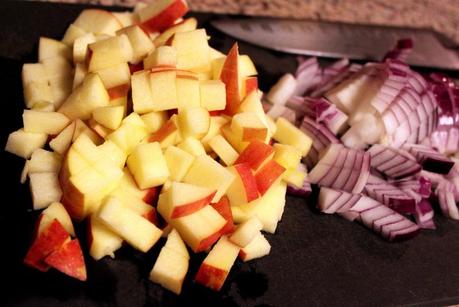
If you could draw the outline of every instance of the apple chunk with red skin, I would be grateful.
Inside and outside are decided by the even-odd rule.
[[[89,251],[90,255],[96,260],[98,260],[106,256],[114,257],[114,252],[119,249],[122,245],[123,239],[116,234],[112,231],[95,215],[91,215],[87,222],[87,231]]]
[[[257,183],[248,163],[240,163],[227,168],[229,171],[235,175],[235,179],[230,186],[227,191],[227,195],[230,202],[232,206],[236,206],[244,204],[258,198],[258,194]]]
[[[173,219],[188,215],[199,210],[210,203],[214,196],[216,191],[212,189],[201,187],[195,185],[177,182],[174,181],[167,190],[160,195],[158,202],[158,209],[164,213],[168,214],[168,218]]]
[[[261,195],[265,194],[267,190],[271,187],[271,185],[277,181],[285,171],[285,168],[283,167],[274,160],[270,160],[256,173],[255,177],[258,190]]]
[[[195,281],[215,291],[219,291],[223,285],[231,268],[233,265],[239,253],[240,249],[239,247],[228,240],[226,236],[223,236],[213,248],[204,260],[195,278]]]
[[[185,15],[188,10],[187,3],[183,0],[160,0],[147,6],[139,11],[138,12],[142,28],[148,32],[162,32],[167,29],[174,24],[175,21]]]
[[[234,224],[232,212],[229,200],[227,196],[223,196],[217,203],[212,203],[211,205],[227,222],[220,232],[223,235],[230,233],[234,230]]]
[[[56,269],[69,276],[73,277],[82,281],[86,281],[87,277],[86,268],[82,251],[78,239],[74,239],[64,244],[57,250],[51,253],[45,260],[46,264]]]
[[[238,64],[239,58],[238,46],[236,42],[231,49],[228,54],[224,63],[220,77],[221,81],[226,85],[226,107],[224,113],[228,115],[232,115],[236,113],[239,107],[241,100],[239,87],[240,87],[239,73],[238,70],[239,62]]]
[[[235,164],[244,163],[248,163],[253,170],[257,170],[266,160],[274,154],[274,150],[273,147],[262,142],[257,140],[250,143],[243,151],[235,162]]]

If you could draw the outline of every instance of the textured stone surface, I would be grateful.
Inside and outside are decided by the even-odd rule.
[[[359,0],[188,0],[192,10],[202,12],[211,12],[237,14],[305,18],[319,20],[348,22],[352,23],[377,24],[423,28],[432,28],[451,38],[459,44],[459,0],[373,0],[369,1]],[[134,0],[50,0],[60,2],[70,2],[125,6],[132,6],[138,1]]]

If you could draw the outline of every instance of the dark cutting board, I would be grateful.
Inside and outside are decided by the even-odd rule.
[[[289,197],[283,218],[275,235],[266,235],[272,246],[271,254],[267,257],[246,263],[236,262],[221,292],[215,293],[192,282],[204,255],[194,256],[180,297],[148,281],[148,274],[164,241],[160,241],[147,255],[126,247],[117,252],[115,260],[107,259],[96,262],[86,254],[88,281],[83,284],[56,272],[40,273],[24,266],[22,260],[30,243],[33,226],[38,213],[30,211],[31,203],[27,185],[20,185],[19,178],[23,163],[22,159],[1,151],[3,169],[1,184],[2,201],[0,214],[1,268],[0,305],[45,306],[98,306],[102,305],[139,306],[145,305],[164,306],[355,306],[425,305],[445,305],[459,302],[459,223],[437,215],[435,220],[439,229],[435,231],[424,231],[410,242],[388,243],[358,224],[348,222],[336,216],[325,216],[314,211],[314,201]],[[0,2],[0,78],[2,109],[0,144],[5,145],[8,133],[22,126],[21,116],[23,104],[20,76],[22,62],[36,62],[39,35],[61,38],[66,28],[84,7],[80,6],[24,2]],[[260,73],[261,89],[266,90],[281,74],[295,69],[295,57],[271,52],[241,43],[241,52],[250,55],[255,62]],[[211,29],[208,23],[211,15],[196,15],[212,36],[211,45],[227,52],[234,41]],[[84,241],[84,225],[78,225],[79,238]]]

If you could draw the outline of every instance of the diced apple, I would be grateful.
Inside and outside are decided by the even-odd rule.
[[[150,69],[156,67],[176,67],[177,61],[177,52],[175,48],[170,46],[160,46],[151,53],[145,58],[143,62],[144,66],[144,69]]]
[[[239,224],[244,222],[248,220],[251,216],[249,216],[249,214],[240,207],[238,206],[234,206],[230,207],[233,218],[234,223]]]
[[[162,32],[164,31],[174,24],[175,21],[183,16],[188,11],[188,7],[187,3],[183,0],[160,0],[146,6],[138,11],[137,13],[140,19],[141,24],[142,28],[149,32]]]
[[[72,138],[72,142],[73,142],[77,139],[83,134],[90,138],[95,144],[100,144],[102,141],[102,139],[80,119],[76,119],[75,121],[74,119],[75,126],[74,133]]]
[[[287,184],[281,181],[275,184],[261,197],[251,202],[239,207],[246,212],[249,217],[255,216],[256,215],[263,224],[263,230],[270,233],[275,233],[277,226],[278,222],[282,216],[285,204],[285,200]]]
[[[32,83],[48,83],[49,80],[47,74],[45,67],[42,63],[27,63],[22,66],[22,83],[24,87],[29,84]]]
[[[203,155],[207,155],[206,154],[205,150],[201,142],[195,138],[189,137],[188,137],[178,144],[177,147],[191,154],[196,157]]]
[[[222,135],[231,145],[234,149],[240,153],[242,153],[250,143],[247,141],[242,141],[239,135],[232,131],[231,127],[231,123],[226,124],[220,128],[220,131]]]
[[[259,232],[251,242],[240,250],[239,257],[245,262],[255,259],[260,258],[269,254],[270,252],[271,247],[269,243],[263,235],[263,234]]]
[[[28,173],[34,173],[53,172],[58,173],[61,167],[62,162],[60,156],[56,153],[39,148],[32,153],[30,161],[28,165]]]
[[[121,126],[112,133],[106,137],[107,140],[111,140],[113,142],[127,154],[130,154],[139,143],[148,135],[147,128],[140,119],[142,125],[131,124],[127,123],[122,123]],[[138,114],[132,112],[130,116],[134,114],[137,118]],[[127,116],[123,121],[127,118]]]
[[[195,281],[215,291],[219,291],[223,285],[239,253],[240,249],[238,246],[230,242],[224,235],[212,249],[202,263],[196,276]]]
[[[151,112],[155,110],[155,107],[153,103],[153,98],[152,93],[150,87],[150,73],[146,71],[141,71],[133,74],[131,78],[132,98],[134,111],[140,114]]]
[[[76,39],[86,34],[88,32],[83,29],[73,24],[70,24],[70,25],[67,29],[62,40],[63,43],[72,48],[75,40]]]
[[[122,63],[95,71],[98,74],[106,89],[109,90],[116,87],[128,84],[131,82],[130,78],[131,76],[129,66],[127,63]]]
[[[167,240],[165,246],[166,247],[180,254],[184,257],[188,259],[189,259],[189,254],[185,244],[181,238],[179,232],[178,234],[177,230],[172,228],[170,232],[167,237]]]
[[[259,219],[255,215],[248,220],[238,226],[234,232],[229,238],[230,241],[235,244],[242,248],[246,247],[260,232],[263,226]]]
[[[53,102],[57,109],[67,97],[71,94],[73,82],[73,69],[71,65],[65,58],[59,57],[52,57],[54,58],[49,58],[42,61],[46,71],[50,86],[53,96]]]
[[[110,197],[113,197],[117,199],[126,207],[130,209],[134,212],[139,215],[156,225],[157,225],[156,214],[155,208],[145,202],[131,193],[120,184],[119,186],[110,193]]]
[[[215,137],[210,140],[208,144],[211,148],[218,156],[227,166],[233,165],[234,163],[237,159],[239,155],[235,149],[220,135],[216,135]]]
[[[132,12],[130,11],[126,11],[122,12],[112,12],[112,13],[117,19],[123,27],[127,27],[136,24],[138,16]]]
[[[123,176],[121,180],[117,189],[120,189],[124,191],[128,194],[148,204],[152,203],[156,200],[158,193],[157,188],[152,188],[141,190],[137,185],[128,168],[126,167],[123,171]]]
[[[209,111],[224,110],[226,105],[226,94],[225,85],[222,81],[218,80],[210,80],[206,81],[200,81],[200,97],[201,101],[200,102],[201,106],[205,108]]]
[[[85,79],[80,87],[77,88],[67,99],[59,109],[58,111],[62,113],[71,119],[80,119],[85,120],[90,118],[93,111],[97,108],[109,105],[109,96],[99,76],[95,74],[89,74]]]
[[[131,44],[133,50],[133,54],[132,63],[139,63],[146,55],[152,51],[155,47],[153,43],[148,36],[140,27],[136,25],[132,25],[117,31],[117,35],[126,34]]]
[[[57,250],[69,239],[69,235],[56,218],[51,224],[38,235],[29,249],[25,257],[24,262],[27,265],[37,269],[41,271],[46,271],[50,268],[44,261],[46,257],[56,250]]]
[[[113,130],[106,127],[97,122],[94,118],[91,118],[88,122],[89,127],[99,136],[104,139],[111,133],[113,132]]]
[[[258,89],[258,81],[257,77],[247,77],[242,84],[243,84],[242,93],[243,93],[243,97],[248,97],[246,96],[252,93],[252,92],[256,92]]]
[[[221,127],[228,123],[229,119],[225,117],[221,116],[211,116],[210,118],[210,122],[209,129],[206,135],[200,140],[204,147],[207,153],[211,151],[209,141],[217,135],[220,135],[220,131]]]
[[[189,108],[200,107],[200,90],[198,77],[193,74],[184,74],[178,71],[177,73],[176,86],[177,94],[178,110],[185,110]]]
[[[168,223],[170,223],[179,233],[182,238],[194,252],[200,252],[205,250],[218,240],[221,235],[221,232],[224,228],[226,224],[226,220],[211,206],[204,206],[203,208],[191,214],[175,219],[169,219]],[[158,212],[167,220],[167,212],[162,212],[162,208],[158,207]]]
[[[55,110],[54,104],[49,102],[37,102],[39,103],[35,103],[31,109],[32,110],[37,111],[50,112],[54,112]]]
[[[235,163],[235,164],[244,163],[248,163],[253,170],[257,170],[264,162],[269,160],[273,155],[274,151],[273,147],[262,142],[256,140],[251,142],[239,156]]]
[[[46,257],[45,262],[48,265],[71,277],[78,279],[82,281],[86,281],[87,277],[86,268],[82,251],[78,239],[75,239],[63,244],[58,250],[53,251],[50,255]]]
[[[88,72],[85,64],[81,63],[76,63],[75,66],[75,70],[73,79],[72,88],[74,90],[83,82]]]
[[[69,46],[59,41],[49,38],[44,37],[40,37],[38,51],[38,56],[40,63],[44,60],[49,58],[60,57],[64,58],[70,61],[72,58],[71,50]]]
[[[240,164],[235,164],[227,169],[233,174],[235,178],[226,193],[232,206],[238,206],[249,202],[257,198],[258,198],[257,182],[248,163],[242,163]]]
[[[206,155],[203,155],[196,157],[193,163],[188,172],[185,176],[183,180],[186,183],[194,184],[200,186],[206,187],[218,190],[212,201],[213,202],[218,202],[225,193],[235,178],[235,176],[217,162],[210,157]]]
[[[54,138],[49,142],[49,146],[57,153],[61,155],[64,155],[68,148],[70,147],[75,129],[75,122],[73,122],[65,128]]]
[[[234,226],[232,210],[231,209],[229,199],[225,196],[224,196],[216,203],[211,203],[211,205],[226,221],[226,225],[220,230],[221,234],[224,235],[230,233],[234,230]]]
[[[98,216],[109,228],[124,239],[135,248],[143,252],[146,252],[160,239],[162,231],[153,224],[130,209],[122,205],[120,201],[115,198],[108,198],[101,207],[99,211]]]
[[[23,114],[24,132],[40,133],[44,133],[48,134],[55,135],[59,134],[71,121],[63,114],[56,112],[49,112],[30,110],[24,110]]]
[[[173,145],[177,144],[181,139],[180,135],[179,135],[177,115],[175,113],[163,126],[149,137],[148,142],[160,142],[162,148],[166,148]]]
[[[180,253],[173,250],[166,246],[164,246],[161,250],[159,255],[150,273],[149,279],[154,282],[158,283],[165,288],[177,294],[181,294],[182,285],[188,270],[189,263],[189,259]]]
[[[138,185],[142,189],[150,188],[161,185],[168,179],[170,173],[159,143],[157,142],[151,143],[141,144],[137,146],[127,160],[127,164],[129,169],[133,175]]]
[[[113,130],[117,129],[120,125],[125,113],[124,106],[107,106],[98,108],[93,111],[93,117],[97,122],[106,127]]]
[[[96,9],[84,9],[80,14],[74,22],[73,24],[78,27],[85,30],[85,31],[90,32],[97,34],[102,34],[115,35],[117,30],[119,30],[122,26],[116,17],[110,12],[104,10]]]
[[[72,221],[68,213],[65,208],[60,202],[55,202],[50,205],[42,212],[40,221],[38,227],[38,235],[39,235],[48,228],[49,225],[55,220],[59,221],[61,225],[71,236],[75,237],[75,233]]]
[[[209,112],[205,108],[197,106],[199,107],[188,107],[183,109],[179,109],[178,116],[178,121],[181,134],[185,137],[193,137],[199,139],[206,135],[209,129],[210,123],[210,119]]]
[[[121,169],[124,167],[126,160],[127,156],[125,152],[120,149],[115,143],[109,140],[108,140],[101,144],[98,148],[101,154],[101,156],[109,158],[113,163],[115,165],[119,168]]]
[[[184,183],[173,181],[170,187],[163,193],[159,196],[158,205],[158,209],[166,220],[175,219],[194,213],[210,203],[214,196],[216,191],[211,189]]]
[[[234,115],[237,111],[241,102],[240,92],[239,63],[238,44],[237,46],[237,42],[231,49],[228,54],[225,60],[220,77],[220,78],[225,85],[226,91],[226,103],[225,114],[230,115]]]
[[[164,153],[165,158],[170,172],[170,179],[174,181],[181,181],[191,166],[194,160],[194,156],[180,148],[173,146],[169,146]]]
[[[173,36],[172,44],[177,50],[177,69],[189,70],[195,72],[205,72],[210,71],[211,68],[209,55],[210,49],[207,40],[207,35],[205,29],[198,29],[193,31],[177,33]]]
[[[168,115],[166,111],[159,111],[157,112],[151,112],[141,115],[141,117],[145,124],[147,128],[148,133],[154,133],[158,131],[168,120],[169,119]]]
[[[231,129],[236,135],[239,139],[245,142],[247,141],[250,142],[256,140],[264,142],[266,139],[268,134],[268,130],[266,126],[255,113],[247,112],[239,113],[233,116],[231,124]]]
[[[23,158],[28,159],[36,149],[41,148],[46,144],[47,139],[47,135],[43,133],[35,133],[25,132],[22,128],[9,134],[6,146],[5,147],[5,151],[12,153]]]
[[[76,63],[81,63],[83,64],[86,60],[88,56],[89,52],[88,45],[93,43],[97,40],[93,33],[90,32],[75,39],[73,45],[73,62]]]
[[[298,188],[301,188],[305,179],[307,175],[307,173],[297,169],[288,169],[282,174],[282,179],[289,184],[294,186]]]
[[[152,72],[150,75],[150,87],[152,95],[152,106],[150,111],[158,111],[176,109],[179,107],[178,103],[176,85],[176,70],[165,70],[163,71]]]
[[[282,166],[286,169],[292,169],[290,168],[296,169],[296,168],[301,161],[302,156],[300,151],[295,147],[290,145],[286,145],[277,143],[273,145],[274,151],[274,155],[273,160],[280,164]]]
[[[44,208],[51,204],[51,203],[60,201],[62,195],[62,191],[59,182],[57,173],[45,172],[47,173],[33,173],[29,174],[31,194],[32,194],[33,208],[36,210]]]
[[[309,151],[312,144],[312,139],[310,138],[304,133],[284,118],[280,117],[276,122],[276,131],[273,136],[275,140],[282,144],[290,145],[296,147],[301,153],[302,157],[306,156]]]
[[[24,86],[24,98],[27,107],[33,107],[37,103],[47,102],[52,103],[54,100],[53,94],[50,86],[48,82],[32,82]]]
[[[31,160],[25,160],[23,168],[21,172],[20,181],[21,184],[24,184],[27,180],[28,175],[29,167],[28,168],[29,162]]]
[[[255,175],[256,183],[258,190],[261,195],[265,194],[268,189],[277,181],[281,178],[281,175],[285,172],[285,168],[283,167],[274,160],[270,160],[259,169]]]
[[[170,27],[163,32],[157,37],[154,40],[155,47],[156,46],[163,46],[175,33],[186,32],[196,30],[197,26],[197,21],[195,18],[191,17],[184,20]]]
[[[130,42],[126,34],[121,34],[123,35],[113,37],[95,42],[90,44],[88,47],[90,51],[88,67],[88,71],[92,72],[107,68],[124,63],[131,61],[133,58],[133,50]]]

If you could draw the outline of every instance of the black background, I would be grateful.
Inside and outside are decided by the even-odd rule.
[[[82,283],[53,271],[44,274],[24,266],[22,260],[30,243],[33,226],[38,213],[31,211],[31,202],[27,186],[19,183],[23,160],[0,150],[2,166],[0,226],[0,280],[0,305],[41,306],[141,306],[145,305],[164,306],[335,306],[440,305],[459,303],[459,223],[437,215],[437,231],[425,231],[410,241],[398,243],[387,243],[360,225],[348,222],[336,216],[321,215],[314,210],[314,200],[304,200],[292,197],[288,198],[283,219],[275,235],[266,235],[272,246],[271,254],[267,257],[246,263],[236,262],[221,292],[216,293],[192,282],[204,255],[194,256],[181,295],[177,296],[148,281],[148,274],[162,246],[162,240],[146,255],[125,247],[116,253],[116,260],[106,259],[96,262],[85,254],[89,281]],[[6,144],[8,133],[22,126],[21,116],[23,103],[20,74],[22,62],[37,62],[37,43],[40,35],[59,39],[84,6],[26,2],[0,2],[0,90],[1,121],[0,144]],[[293,72],[296,66],[294,57],[264,50],[240,42],[241,53],[250,55],[255,62],[260,75],[261,89],[266,90],[284,72]],[[227,52],[234,41],[212,29],[208,22],[212,15],[196,15],[212,37],[210,45]],[[77,225],[79,238],[84,241],[84,225]]]

